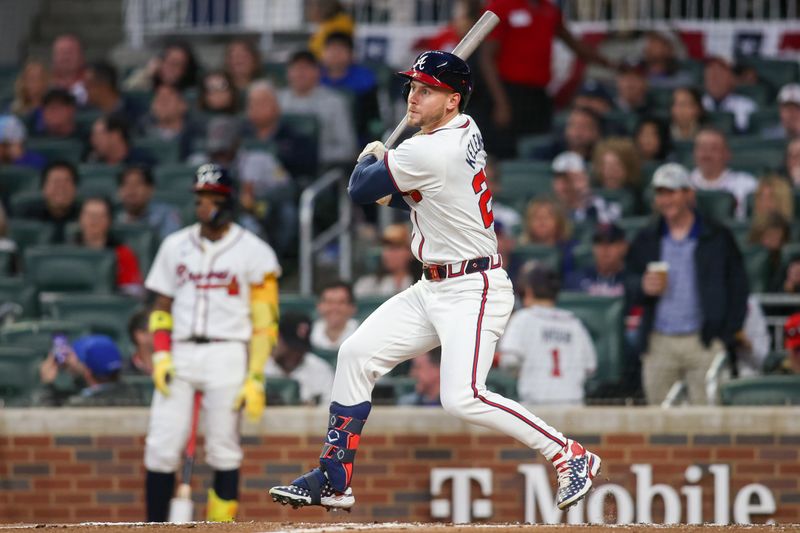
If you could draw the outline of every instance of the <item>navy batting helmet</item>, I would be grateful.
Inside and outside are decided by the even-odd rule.
[[[201,193],[205,192],[219,194],[225,198],[217,203],[217,209],[209,223],[214,227],[220,227],[233,220],[235,207],[234,198],[234,185],[233,181],[225,168],[217,164],[209,163],[200,166],[196,172],[193,189],[195,193]]]
[[[431,86],[445,88],[461,94],[461,99],[459,105],[459,111],[463,111],[467,104],[473,88],[471,70],[466,62],[452,53],[437,50],[423,52],[416,59],[411,68],[397,74],[410,80],[403,89],[403,94],[406,100],[410,89],[410,81],[415,80]]]

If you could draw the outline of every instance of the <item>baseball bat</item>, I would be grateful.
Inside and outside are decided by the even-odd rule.
[[[194,518],[193,507],[193,502],[191,496],[191,480],[196,448],[197,430],[202,397],[202,392],[195,391],[194,397],[190,435],[185,450],[185,454],[183,468],[181,476],[181,482],[177,489],[175,496],[170,502],[169,522],[176,523],[185,523],[192,522]]]
[[[495,27],[499,23],[499,19],[497,15],[490,11],[486,11],[466,34],[452,51],[453,54],[464,60],[468,59],[469,57],[484,39]],[[408,115],[406,114],[384,143],[387,148],[391,148],[406,128],[408,119]]]

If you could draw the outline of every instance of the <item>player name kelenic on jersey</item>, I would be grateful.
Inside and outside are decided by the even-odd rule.
[[[252,332],[250,313],[250,284],[261,284],[268,273],[280,274],[280,266],[271,247],[252,233],[234,223],[222,239],[213,242],[200,237],[200,224],[195,224],[172,234],[165,239],[158,252],[145,283],[147,289],[174,299],[172,310],[174,339],[183,340],[193,337],[248,341]]]
[[[385,161],[397,188],[406,194],[405,199],[412,209],[411,218],[413,226],[412,251],[416,258],[425,263],[444,264],[497,254],[497,241],[493,226],[492,197],[487,185],[484,170],[486,158],[481,134],[473,119],[467,115],[459,114],[444,126],[428,134],[418,134],[405,141],[395,149],[387,151]]]

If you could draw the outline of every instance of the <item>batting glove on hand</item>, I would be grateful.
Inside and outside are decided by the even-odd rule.
[[[361,162],[363,158],[371,155],[375,156],[377,160],[382,160],[387,149],[384,144],[380,141],[373,141],[365,146],[365,147],[359,155],[356,162]]]
[[[264,375],[256,374],[251,373],[245,380],[234,402],[234,410],[238,410],[244,408],[245,414],[250,421],[254,422],[258,422],[262,417],[266,402],[264,383]]]
[[[174,377],[175,369],[170,352],[164,351],[160,351],[153,354],[153,368],[152,377],[156,389],[165,396],[169,396],[170,392],[169,385]]]

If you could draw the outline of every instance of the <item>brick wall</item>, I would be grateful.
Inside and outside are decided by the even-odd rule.
[[[298,428],[294,409],[273,409],[261,428],[249,428],[243,437],[245,459],[242,470],[240,519],[247,520],[430,520],[430,469],[437,467],[486,467],[493,471],[492,520],[523,521],[523,476],[516,470],[520,464],[544,463],[535,453],[511,439],[456,423],[441,411],[425,411],[421,424],[419,411],[376,409],[363,434],[353,487],[358,503],[351,515],[330,515],[318,509],[294,510],[272,503],[266,491],[274,484],[287,482],[315,465],[326,414],[315,409]],[[84,411],[70,424],[71,411],[31,411],[15,413],[0,411],[0,522],[138,521],[143,519],[143,453],[146,412],[137,412],[132,420],[118,415],[116,424],[108,410],[102,413],[108,422],[89,421]],[[677,422],[667,431],[662,427],[641,432],[631,432],[630,411],[608,417],[608,431],[596,431],[597,422],[587,423],[591,431],[580,431],[581,421],[597,420],[601,412],[589,409],[563,417],[559,426],[603,457],[604,470],[601,482],[617,483],[635,495],[634,463],[652,464],[653,483],[664,483],[677,489],[688,484],[683,474],[689,465],[730,464],[730,500],[747,483],[761,483],[773,491],[778,511],[753,521],[800,522],[800,430],[794,431],[800,412],[787,408],[784,421],[763,413],[770,423],[746,423],[753,418],[728,411],[725,424],[703,424],[700,416],[693,431],[686,431],[687,424]],[[211,472],[202,462],[202,438],[193,486],[200,519],[204,514],[205,493]],[[698,485],[703,488],[703,518],[709,521],[713,515],[713,478],[706,470]],[[679,412],[639,413],[642,427],[652,426],[652,416],[680,417]],[[659,498],[653,503],[653,520],[660,521],[664,515]],[[437,497],[450,498],[450,485],[445,483],[445,492]],[[397,434],[397,427],[412,427],[408,434]],[[610,500],[606,510],[613,517]]]

